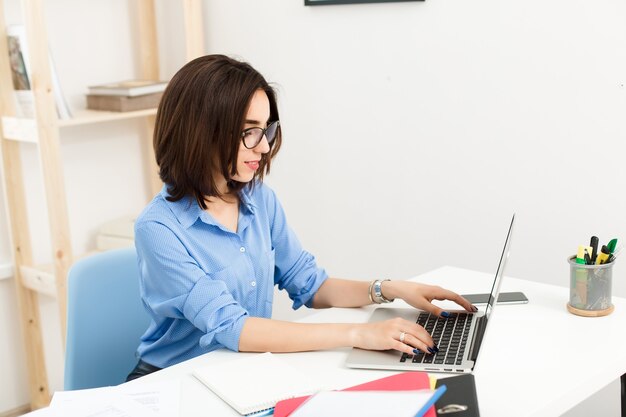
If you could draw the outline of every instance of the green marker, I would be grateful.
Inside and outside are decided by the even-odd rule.
[[[617,238],[610,240],[608,244],[606,245],[611,254],[613,254],[615,250],[617,243]]]

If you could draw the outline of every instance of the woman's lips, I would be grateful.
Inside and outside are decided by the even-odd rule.
[[[245,163],[251,170],[256,171],[259,167],[259,161],[246,161]]]

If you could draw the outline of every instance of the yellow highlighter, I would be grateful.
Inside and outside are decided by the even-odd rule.
[[[610,254],[610,252],[609,248],[605,245],[603,245],[600,252],[597,257],[596,262],[598,265],[606,263],[609,258]]]
[[[579,245],[578,250],[576,258],[576,263],[579,264],[587,264],[587,259],[591,259],[590,258],[592,252],[592,248],[593,247],[589,246]]]

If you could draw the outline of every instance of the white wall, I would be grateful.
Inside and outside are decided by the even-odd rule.
[[[342,6],[304,7],[300,1],[251,1],[210,2],[207,11],[208,51],[243,56],[279,86],[285,142],[269,182],[277,190],[300,237],[334,275],[356,277],[386,276],[404,278],[446,264],[488,271],[495,269],[511,212],[517,212],[517,227],[508,272],[512,276],[567,286],[568,272],[566,258],[595,233],[605,244],[611,237],[626,237],[624,187],[626,179],[623,156],[626,64],[626,4],[617,1],[571,2],[436,1]],[[615,279],[615,293],[626,296],[626,281]],[[619,279],[624,267],[618,261],[614,272]]]
[[[594,233],[604,242],[616,236],[626,242],[624,149],[626,97],[626,4],[617,0],[526,2],[430,0],[418,2],[341,6],[303,7],[303,0],[215,0],[204,3],[207,52],[237,55],[249,61],[278,86],[285,141],[268,182],[277,192],[300,239],[332,275],[369,280],[373,277],[406,278],[446,264],[484,271],[494,271],[511,213],[517,212],[517,225],[507,275],[564,286],[568,284],[567,258]],[[63,153],[75,251],[93,247],[97,223],[140,210],[146,199],[138,121],[71,129],[63,134]],[[125,1],[60,1],[46,2],[50,40],[63,87],[72,105],[81,107],[86,85],[134,77],[139,72],[128,41],[136,38]],[[184,62],[180,9],[162,0],[159,5],[162,76],[170,77]],[[624,260],[615,265],[615,295],[626,296]],[[45,217],[35,251],[41,259],[47,257]],[[53,385],[60,388],[60,364],[52,374]],[[284,301],[277,309],[284,313]]]

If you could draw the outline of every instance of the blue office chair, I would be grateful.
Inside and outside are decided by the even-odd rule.
[[[67,326],[64,390],[72,390],[121,384],[137,362],[135,355],[141,336],[147,329],[150,319],[141,302],[139,291],[139,273],[135,248],[126,248],[99,253],[77,261],[71,268],[68,275]]]

